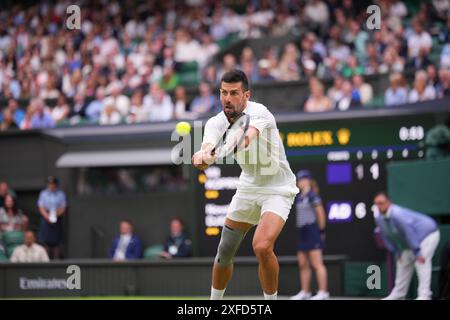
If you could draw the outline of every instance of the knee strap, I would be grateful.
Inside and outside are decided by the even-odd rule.
[[[233,229],[226,225],[225,224],[222,230],[221,239],[218,247],[218,251],[215,260],[216,263],[223,267],[225,267],[231,264],[236,253],[241,243],[245,236],[246,232],[238,229]]]

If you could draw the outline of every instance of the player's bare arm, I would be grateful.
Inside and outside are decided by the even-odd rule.
[[[216,159],[216,158],[212,153],[212,151],[214,147],[215,146],[209,143],[206,143],[202,144],[201,149],[194,154],[192,158],[192,163],[196,168],[200,170],[204,170],[206,169],[211,165],[215,163]]]
[[[204,143],[199,151],[194,154],[192,158],[192,164],[197,168],[201,170],[207,169],[208,167],[216,162],[217,158],[214,154],[213,150],[215,146],[209,143]],[[258,136],[259,132],[257,128],[250,126],[247,131],[241,144],[237,148],[238,151],[247,148],[252,140]]]

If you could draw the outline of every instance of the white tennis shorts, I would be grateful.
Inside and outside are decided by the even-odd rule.
[[[248,223],[254,225],[258,224],[263,214],[269,211],[281,217],[285,221],[287,220],[292,206],[295,199],[295,195],[291,197],[279,195],[261,194],[247,193],[238,191],[233,197],[227,212],[227,218],[238,222]]]

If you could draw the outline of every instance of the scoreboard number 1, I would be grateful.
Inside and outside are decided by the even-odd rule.
[[[379,178],[379,164],[377,163],[373,163],[370,167],[370,169],[369,169],[372,175],[372,179],[374,180],[378,180]],[[363,180],[364,178],[364,168],[363,164],[360,164],[356,166],[355,170],[357,177],[358,180]]]

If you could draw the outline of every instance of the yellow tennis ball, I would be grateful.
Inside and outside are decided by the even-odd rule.
[[[184,136],[189,134],[191,130],[191,125],[187,122],[184,121],[177,123],[176,127],[176,131],[180,136]]]

